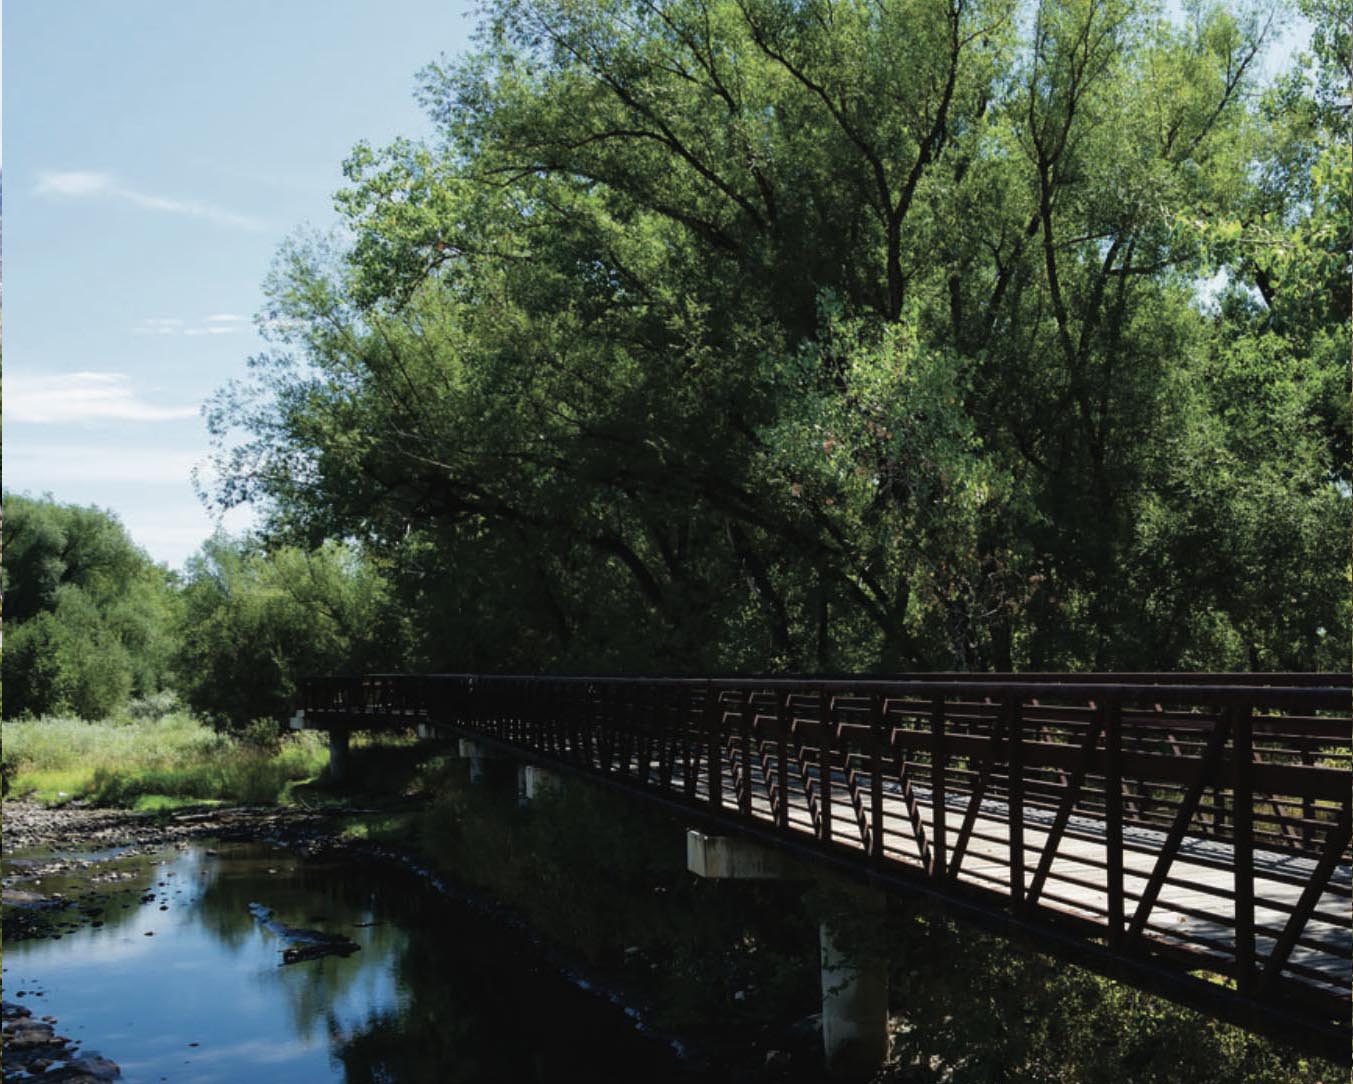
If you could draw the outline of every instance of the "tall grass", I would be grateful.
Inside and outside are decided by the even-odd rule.
[[[10,794],[31,794],[46,802],[61,802],[78,798],[109,805],[133,805],[146,796],[256,803],[276,802],[289,783],[315,777],[323,768],[326,755],[319,735],[307,732],[287,737],[273,747],[220,734],[185,713],[175,713],[161,717],[121,719],[92,723],[70,718],[6,721],[2,729],[4,768]]]

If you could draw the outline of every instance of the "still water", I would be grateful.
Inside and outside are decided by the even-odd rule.
[[[648,1084],[686,1079],[666,1046],[635,1031],[619,1010],[540,964],[520,941],[469,909],[438,895],[411,874],[384,866],[324,863],[258,844],[189,847],[162,859],[101,863],[103,874],[122,878],[105,884],[46,879],[40,892],[60,891],[98,914],[101,926],[5,945],[4,996],[58,1018],[58,1030],[121,1064],[125,1084],[256,1084],[464,1082],[622,1081],[642,1078]],[[277,923],[348,936],[361,950],[284,966]],[[249,910],[253,902],[271,909],[277,921],[264,925]]]

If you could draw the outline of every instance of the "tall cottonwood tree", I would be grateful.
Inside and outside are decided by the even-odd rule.
[[[1274,259],[1320,262],[1348,202],[1292,180],[1333,128],[1283,122],[1281,95],[1315,115],[1324,87],[1292,79],[1262,97],[1254,76],[1274,15],[1195,6],[1180,26],[1133,0],[1017,4],[1003,0],[501,0],[488,6],[476,53],[424,70],[419,89],[442,138],[353,151],[339,203],[349,241],[296,241],[283,252],[269,287],[277,350],[256,361],[256,381],[218,398],[213,424],[225,443],[223,501],[264,498],[279,536],[358,536],[399,560],[406,596],[427,618],[426,661],[493,667],[786,668],[1305,666],[1330,663],[1329,637],[1346,639],[1347,497],[1336,462],[1348,425],[1328,393],[1347,308],[1315,315],[1294,298],[1289,316],[1265,294],[1270,256],[1236,255],[1233,233],[1276,213]],[[1225,272],[1233,286],[1211,313],[1200,285]],[[1271,397],[1261,423],[1245,407]]]

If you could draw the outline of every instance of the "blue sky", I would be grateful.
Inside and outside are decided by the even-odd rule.
[[[199,404],[219,386],[244,372],[247,357],[262,348],[251,321],[262,302],[261,285],[280,241],[305,224],[324,229],[334,223],[331,196],[342,183],[340,164],[355,142],[428,134],[431,128],[412,98],[416,71],[440,55],[464,50],[472,27],[468,0],[237,0],[227,5],[165,0],[51,3],[11,0],[4,8],[4,488],[113,509],[151,556],[177,566],[212,532],[213,520],[194,495],[189,472],[209,451]],[[225,525],[238,529],[248,518],[232,515]]]
[[[260,287],[280,241],[306,224],[323,229],[335,222],[330,199],[341,183],[340,164],[354,143],[428,134],[431,128],[412,99],[416,71],[440,55],[464,51],[472,28],[469,0],[236,0],[229,4],[165,0],[99,2],[9,0],[4,16],[4,478],[6,489],[113,509],[152,557],[178,567],[216,525],[195,495],[189,474],[209,451],[200,405],[217,387],[244,373],[247,357],[263,348],[251,322],[262,301]],[[1305,30],[1299,24],[1284,35],[1267,66],[1274,70]],[[248,525],[247,512],[226,517],[229,530]]]

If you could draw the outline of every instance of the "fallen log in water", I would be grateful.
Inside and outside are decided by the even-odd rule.
[[[249,910],[260,924],[281,939],[290,943],[282,951],[282,964],[287,965],[331,955],[347,956],[359,950],[361,946],[345,936],[310,929],[287,926],[276,919],[272,909],[258,903],[249,903]]]

